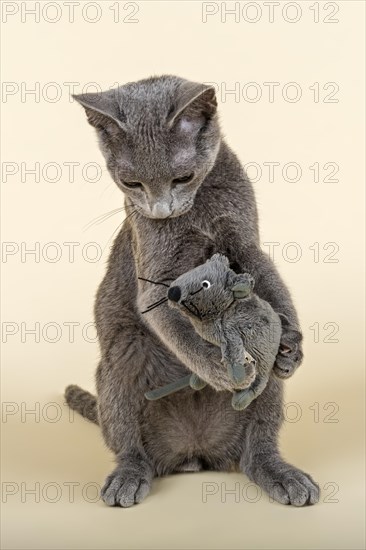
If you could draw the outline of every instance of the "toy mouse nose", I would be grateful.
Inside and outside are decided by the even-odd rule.
[[[168,289],[168,299],[175,302],[178,302],[181,296],[181,290],[179,286],[174,286]]]

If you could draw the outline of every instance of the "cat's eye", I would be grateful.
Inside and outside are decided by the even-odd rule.
[[[142,187],[142,184],[139,182],[133,182],[135,181],[129,182],[124,181],[121,183],[127,187],[132,189],[133,188],[138,188]]]
[[[188,183],[193,180],[194,174],[195,173],[191,173],[191,174],[181,177],[173,179],[173,181],[171,181],[175,184],[184,183]]]
[[[210,288],[211,284],[208,280],[203,280],[201,284],[203,288],[207,289]]]

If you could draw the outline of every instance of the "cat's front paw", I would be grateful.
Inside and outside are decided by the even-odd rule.
[[[104,502],[109,506],[118,506],[126,508],[139,503],[147,496],[151,488],[152,476],[150,469],[143,466],[145,465],[136,464],[134,467],[126,466],[127,467],[118,466],[107,478],[101,492],[101,496]]]
[[[283,331],[278,352],[273,370],[277,377],[284,379],[292,376],[301,363],[303,358],[302,343],[302,335],[297,329],[288,329]]]
[[[319,500],[320,492],[318,484],[307,474],[296,468],[294,467],[286,471],[271,472],[271,478],[265,480],[265,487],[271,498],[282,504],[295,506],[299,507],[316,504]]]

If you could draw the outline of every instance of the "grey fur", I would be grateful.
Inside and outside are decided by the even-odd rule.
[[[283,325],[280,350],[274,368],[279,376],[290,377],[300,363],[302,356],[298,318],[289,293],[272,262],[260,249],[256,206],[252,186],[234,154],[221,138],[213,90],[173,76],[163,76],[121,86],[113,96],[109,91],[102,95],[97,112],[89,95],[76,97],[86,110],[90,122],[95,128],[112,177],[125,193],[126,205],[131,211],[114,243],[106,274],[97,294],[95,314],[101,357],[96,376],[99,421],[106,444],[115,453],[117,465],[101,492],[106,504],[129,506],[142,500],[149,491],[153,477],[187,469],[208,469],[226,471],[236,466],[280,502],[299,506],[318,501],[319,489],[309,476],[284,461],[278,450],[278,434],[282,421],[282,381],[272,375],[262,394],[244,411],[234,411],[230,404],[231,394],[208,386],[198,393],[187,389],[159,401],[146,402],[144,395],[146,391],[194,372],[200,376],[222,370],[220,349],[200,338],[187,318],[165,304],[143,317],[140,312],[162,297],[163,288],[138,280],[139,276],[157,281],[172,280],[207,260],[214,252],[226,255],[235,271],[251,273],[255,277],[257,294],[288,320]],[[192,173],[196,174],[190,183],[172,184],[172,180]],[[142,181],[145,189],[129,189],[121,181]]]
[[[97,404],[95,396],[76,385],[69,385],[65,390],[65,399],[70,408],[74,410],[87,419],[94,423],[98,424],[98,419]]]

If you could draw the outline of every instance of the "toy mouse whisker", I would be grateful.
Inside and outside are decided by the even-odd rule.
[[[201,315],[199,311],[195,305],[191,303],[190,304],[193,308],[194,306],[195,311],[191,311],[193,310],[189,308],[185,301],[181,301],[182,305],[192,314],[196,316],[200,319],[201,319]]]
[[[155,303],[150,305],[147,309],[141,312],[141,314],[144,314],[150,311],[151,311],[157,307],[161,305],[167,301],[169,300],[166,298],[164,298],[159,301]]]
[[[192,296],[203,290],[203,287],[200,287],[198,290],[192,293],[189,294]]]
[[[161,285],[167,287],[171,286],[162,282],[152,281],[152,280],[141,277],[138,277],[138,280],[140,280],[151,283],[157,285]]]
[[[155,302],[147,306],[147,309],[151,309],[150,308],[160,304],[160,303],[165,301],[169,298],[165,297],[163,297],[161,298]]]
[[[190,305],[192,305],[192,306],[196,312],[197,316],[201,319],[201,314],[198,309],[195,305],[196,304],[191,303]]]

